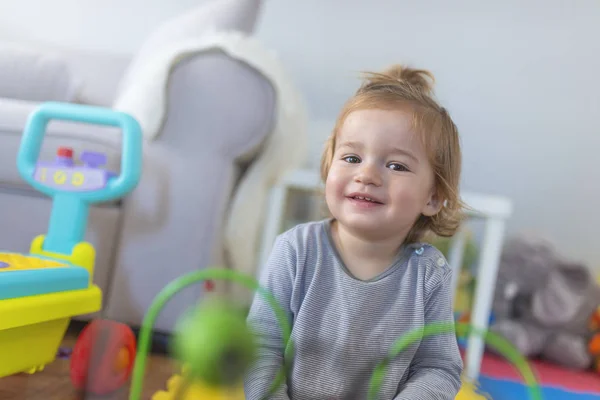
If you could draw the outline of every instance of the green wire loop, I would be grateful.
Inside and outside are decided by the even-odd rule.
[[[211,268],[190,273],[171,282],[157,295],[145,316],[140,330],[138,350],[136,355],[132,378],[129,400],[140,400],[142,391],[147,359],[150,348],[151,336],[154,325],[160,313],[169,300],[180,291],[189,286],[205,280],[223,280],[236,282],[259,294],[269,303],[275,314],[282,331],[285,348],[293,354],[293,344],[291,340],[291,326],[284,311],[270,292],[260,286],[257,280],[245,274],[226,269]],[[280,387],[286,376],[286,370],[283,366],[274,381],[267,397]]]
[[[169,300],[181,290],[193,284],[207,280],[223,280],[236,282],[259,294],[266,300],[273,310],[282,331],[286,358],[293,356],[294,348],[291,338],[291,327],[286,315],[272,294],[264,288],[253,277],[232,270],[212,268],[190,273],[173,281],[162,290],[156,297],[145,316],[140,332],[139,344],[134,366],[129,400],[140,400],[143,386],[143,382],[150,345],[152,330],[158,316]],[[500,353],[511,363],[515,366],[524,379],[531,400],[542,400],[542,395],[540,387],[531,368],[525,359],[513,345],[502,337],[492,332],[479,329],[464,323],[435,323],[410,331],[395,341],[389,354],[376,367],[370,379],[368,400],[376,399],[386,374],[389,362],[409,346],[426,337],[442,334],[456,334],[460,337],[465,337],[472,334],[482,337],[486,343]],[[267,398],[279,388],[286,376],[286,368],[284,365],[279,372],[270,389]]]
[[[509,362],[514,365],[522,376],[527,387],[530,399],[535,400],[542,400],[542,395],[540,387],[530,366],[525,359],[520,353],[512,344],[502,337],[492,332],[476,328],[469,324],[463,323],[434,323],[408,332],[396,340],[386,358],[377,365],[372,375],[369,387],[368,400],[376,399],[383,381],[386,375],[386,369],[390,360],[394,358],[409,346],[424,338],[435,335],[446,334],[456,334],[460,337],[465,337],[470,334],[474,334],[483,338],[486,343],[505,357]]]

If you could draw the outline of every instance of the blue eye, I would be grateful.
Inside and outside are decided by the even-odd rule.
[[[356,156],[347,156],[342,158],[343,160],[349,163],[359,163],[360,161],[360,159]]]
[[[394,171],[409,171],[409,170],[405,165],[398,163],[390,163],[389,165],[388,163],[388,168],[392,169]]]

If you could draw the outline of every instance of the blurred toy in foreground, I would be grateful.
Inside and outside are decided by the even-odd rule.
[[[196,400],[200,399],[205,400],[245,400],[244,390],[242,384],[231,387],[214,387],[198,382],[191,383],[184,391],[185,381],[182,375],[175,375],[168,380],[166,390],[157,392],[150,400]],[[466,400],[471,400],[467,398]]]
[[[475,384],[464,382],[459,392],[455,398],[455,400],[489,400],[492,398],[480,393],[477,388]]]
[[[593,359],[592,364],[593,369],[598,373],[600,373],[600,307],[597,307],[590,319],[589,324],[589,328],[591,333],[590,338],[588,342],[588,349],[589,353]]]
[[[182,374],[173,376],[167,383],[165,391],[161,391],[152,396],[152,400],[244,400],[243,378],[254,361],[257,349],[255,337],[246,324],[245,315],[221,298],[202,302],[184,315],[178,324],[172,352],[182,366]],[[294,344],[291,338],[291,326],[284,312],[270,293],[260,287],[258,282],[251,277],[231,270],[219,269],[206,269],[191,273],[172,282],[159,293],[145,317],[140,333],[138,350],[135,362],[129,400],[140,400],[152,328],[160,312],[168,301],[181,290],[192,284],[209,279],[220,279],[233,281],[259,293],[271,306],[280,326],[287,357],[294,357]],[[532,400],[542,400],[541,392],[531,368],[514,347],[504,339],[489,332],[481,332],[467,324],[440,323],[432,324],[408,333],[397,339],[389,353],[375,368],[371,377],[368,400],[376,399],[386,375],[387,361],[403,351],[409,346],[425,337],[456,332],[460,338],[473,333],[483,335],[486,342],[496,349],[514,364],[523,377]],[[456,400],[484,400],[486,396],[478,393],[476,385],[464,382]],[[274,380],[267,398],[278,389],[285,380],[286,370],[285,365]]]
[[[179,397],[175,397],[182,385],[183,379],[180,375],[176,375],[169,380],[167,384],[167,390],[156,393],[151,400],[196,400],[200,399],[205,400],[245,400],[243,388],[241,385],[228,390],[215,388],[197,383],[190,385],[185,395]],[[465,382],[454,400],[489,400],[492,398],[480,393],[475,385]]]
[[[136,350],[136,342],[134,334],[128,326],[108,320],[96,319],[83,329],[73,349],[70,366],[70,375],[72,384],[79,391],[100,396],[109,394],[125,385],[129,379]]]
[[[243,315],[225,302],[214,299],[209,302],[204,302],[189,312],[185,317],[180,320],[174,345],[174,352],[177,359],[183,361],[188,367],[187,374],[193,382],[199,380],[215,387],[222,387],[234,385],[242,381],[245,373],[253,361],[256,354],[256,345],[254,341],[254,335],[249,329]]]

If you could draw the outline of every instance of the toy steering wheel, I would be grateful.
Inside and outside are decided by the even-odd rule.
[[[67,103],[51,102],[42,104],[30,115],[24,130],[17,158],[17,166],[21,177],[35,189],[54,199],[47,234],[43,241],[43,250],[53,253],[71,255],[74,248],[84,240],[90,204],[121,198],[134,189],[140,180],[142,167],[142,138],[141,127],[135,119],[126,113],[100,107]],[[81,157],[86,166],[75,166],[72,158],[73,150],[68,148],[59,148],[57,159],[61,160],[51,164],[37,162],[47,125],[52,119],[93,124],[120,127],[122,135],[121,171],[118,175],[98,167],[106,161],[106,156],[100,153],[85,153]]]
[[[35,179],[36,164],[42,145],[47,125],[52,119],[118,127],[122,129],[121,172],[119,176],[108,180],[104,187],[93,190],[78,192],[76,197],[88,203],[94,203],[112,200],[122,197],[133,189],[140,179],[142,159],[142,138],[141,129],[137,121],[128,114],[100,107],[67,103],[48,102],[40,105],[30,116],[25,127],[17,159],[17,167],[23,179],[36,189],[45,194],[52,197],[62,191],[50,186],[44,185]]]
[[[284,347],[286,349],[285,360],[293,356],[294,348],[291,338],[291,327],[284,312],[270,292],[265,289],[253,278],[247,275],[230,270],[222,269],[206,269],[193,272],[174,281],[164,288],[155,299],[144,319],[140,333],[140,340],[133,373],[133,378],[129,400],[140,400],[147,357],[150,346],[150,339],[153,326],[161,310],[170,299],[181,290],[191,285],[202,281],[213,280],[224,280],[236,282],[260,294],[271,306],[280,325],[282,332]],[[376,399],[385,376],[388,362],[414,342],[426,337],[441,334],[450,334],[457,333],[459,337],[464,337],[469,334],[474,334],[482,336],[485,342],[509,360],[518,370],[523,377],[531,400],[542,400],[541,389],[529,364],[512,344],[500,336],[488,331],[479,330],[466,323],[442,323],[428,325],[422,328],[411,331],[397,339],[387,357],[378,364],[372,375],[369,387],[368,400]],[[206,324],[187,324],[180,333],[183,341],[190,340],[198,333],[198,329],[207,329]],[[283,382],[286,376],[287,368],[282,367],[265,398],[273,394]],[[203,358],[193,354],[185,354],[183,362],[192,363]],[[189,346],[188,349],[200,352],[209,351],[206,346]],[[226,308],[221,308],[220,315],[226,312]],[[190,366],[202,370],[202,366]],[[218,338],[218,334],[211,337]],[[246,323],[242,317],[241,322]]]

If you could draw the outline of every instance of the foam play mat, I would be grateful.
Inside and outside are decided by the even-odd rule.
[[[526,400],[530,399],[526,386],[519,382],[509,380],[495,379],[482,376],[479,381],[480,385],[480,390],[486,393],[492,400]],[[572,391],[562,387],[553,387],[545,385],[542,388],[543,400],[600,400],[600,394]]]
[[[570,370],[547,362],[534,360],[529,362],[535,372],[541,386],[544,400],[600,400],[600,374]],[[479,388],[494,400],[529,400],[529,395],[521,377],[515,369],[501,357],[486,353],[483,360],[479,382]]]

